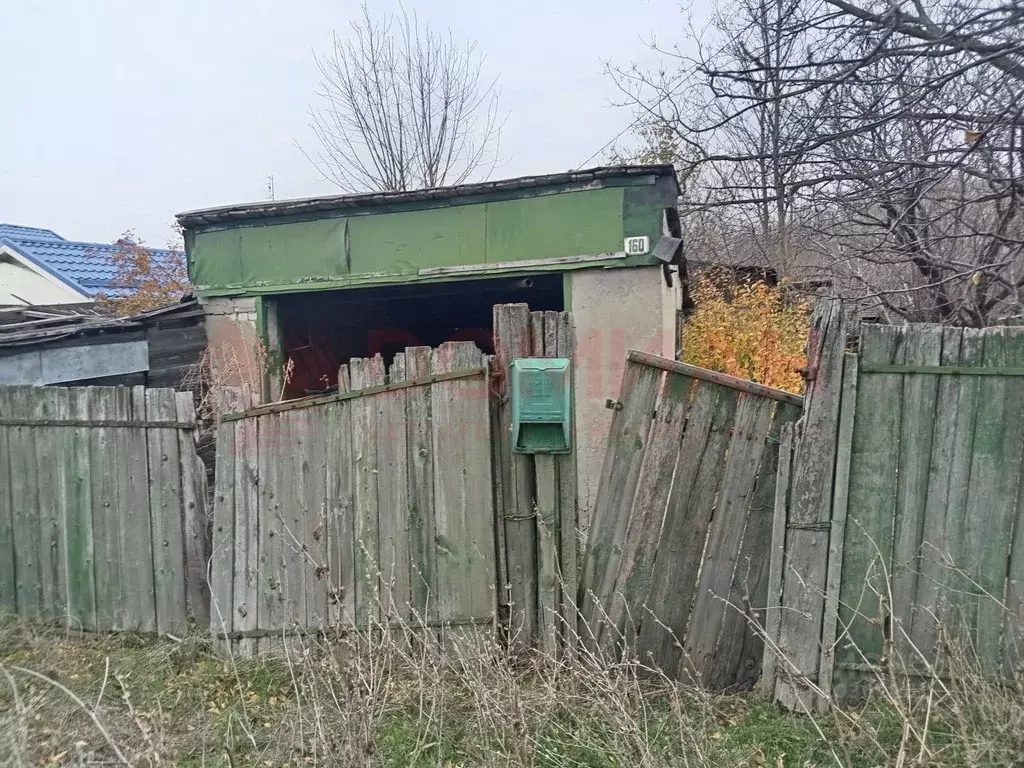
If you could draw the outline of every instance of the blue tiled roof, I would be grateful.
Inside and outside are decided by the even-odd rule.
[[[93,297],[102,292],[110,296],[118,296],[127,292],[122,289],[111,289],[110,284],[117,272],[110,258],[119,249],[117,245],[68,241],[49,230],[0,224],[0,244],[7,245],[29,260],[86,296]],[[173,252],[165,249],[149,249],[155,260],[170,257]]]
[[[65,239],[51,230],[31,227],[0,223],[0,238],[25,238],[41,240],[53,240],[60,241]]]

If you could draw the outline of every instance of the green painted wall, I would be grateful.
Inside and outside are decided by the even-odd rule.
[[[638,186],[617,186],[499,199],[424,209],[339,215],[299,221],[282,219],[213,226],[186,233],[190,273],[195,291],[201,295],[269,293],[292,290],[319,289],[430,279],[418,274],[420,269],[621,252],[625,236],[649,234],[653,245],[661,234],[662,194],[658,183]],[[650,263],[650,256],[614,261],[616,267]]]

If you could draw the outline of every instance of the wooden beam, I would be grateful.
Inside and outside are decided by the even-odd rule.
[[[688,364],[671,360],[636,350],[630,350],[627,357],[631,361],[718,384],[752,394],[803,407],[804,398],[789,392]]]
[[[349,400],[368,395],[395,391],[450,380],[482,376],[486,373],[486,367],[481,366],[449,373],[436,374],[398,383],[373,386],[326,396],[319,396],[263,405],[239,413],[227,414],[221,417],[221,421],[231,421],[249,417],[289,411],[296,409]]]

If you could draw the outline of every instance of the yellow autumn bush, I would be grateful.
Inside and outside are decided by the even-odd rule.
[[[763,281],[737,282],[724,271],[709,270],[698,273],[692,285],[692,295],[696,308],[683,325],[683,361],[688,363],[797,393],[802,391],[802,378],[797,370],[806,365],[805,349],[809,331],[809,309],[806,301],[788,296],[785,283],[773,286]]]

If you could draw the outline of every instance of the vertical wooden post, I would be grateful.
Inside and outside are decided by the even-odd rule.
[[[836,299],[818,302],[813,313],[808,351],[809,380],[803,416],[799,421],[792,476],[782,598],[788,609],[781,614],[779,647],[798,672],[777,682],[776,697],[787,708],[808,711],[814,706],[814,698],[803,679],[817,679],[828,553],[828,532],[832,509],[832,485],[842,383],[842,371],[846,332],[842,306]]]
[[[534,493],[533,463],[528,456],[512,453],[509,439],[512,418],[508,381],[512,359],[531,356],[530,313],[527,304],[495,305],[493,312],[495,343],[495,378],[501,383],[496,394],[500,428],[496,443],[502,480],[503,499],[500,508],[505,529],[506,559],[508,574],[507,596],[509,603],[510,640],[521,649],[533,645],[536,632],[537,599],[536,564],[537,560],[533,497]]]

